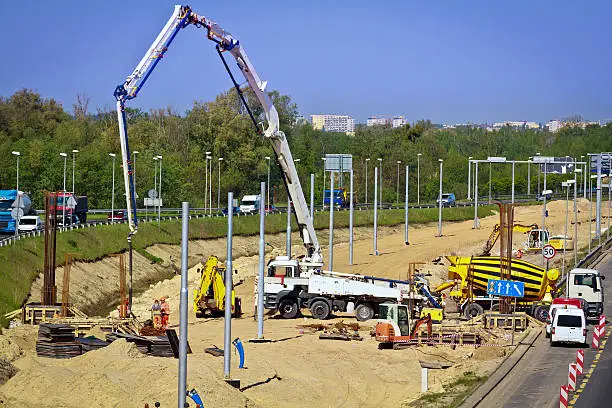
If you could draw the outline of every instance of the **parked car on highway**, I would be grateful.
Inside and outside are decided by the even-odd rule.
[[[442,196],[442,206],[445,207],[449,207],[456,206],[456,199],[454,193],[443,193]],[[436,201],[438,205],[440,201],[439,197]]]
[[[551,346],[553,346],[559,343],[576,344],[586,346],[587,338],[587,324],[585,314],[582,309],[566,307],[569,305],[564,305],[564,307],[556,310],[552,323],[550,342]]]
[[[237,215],[240,214],[240,207],[238,206],[234,206],[233,209],[233,215]],[[228,207],[226,207],[222,209],[222,214],[226,216],[227,216],[229,211],[228,212]]]
[[[108,214],[107,216],[107,220],[110,221],[122,221],[127,220],[127,212],[123,210],[117,210],[112,214]]]
[[[22,216],[19,220],[19,232],[24,232],[41,231],[43,228],[43,224],[39,216],[35,215],[28,215]]]

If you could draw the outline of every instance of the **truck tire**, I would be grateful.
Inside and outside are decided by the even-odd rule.
[[[281,318],[288,319],[293,319],[298,315],[299,309],[298,305],[295,299],[291,298],[284,298],[280,303],[278,307],[279,315],[280,313]]]
[[[322,320],[328,319],[330,313],[330,309],[329,305],[326,301],[322,300],[317,300],[311,304],[310,309],[313,317]]]
[[[480,305],[476,303],[470,303],[466,308],[464,313],[466,318],[470,319],[478,316],[484,313],[484,308]]]
[[[370,304],[368,303],[361,303],[356,307],[355,312],[356,319],[359,321],[366,321],[372,319],[374,315],[374,310]]]
[[[544,305],[540,305],[542,306],[537,306],[534,310],[533,315],[536,319],[542,322],[546,322],[547,319],[549,314],[549,307]]]

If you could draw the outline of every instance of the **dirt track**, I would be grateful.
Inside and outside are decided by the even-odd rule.
[[[256,325],[252,318],[253,280],[256,270],[257,256],[241,256],[255,253],[257,237],[236,239],[234,249],[236,267],[245,283],[237,287],[238,295],[243,297],[244,317],[233,321],[232,338],[239,337],[245,342],[247,370],[237,370],[236,354],[232,358],[232,375],[242,380],[243,393],[232,389],[222,381],[223,360],[204,353],[204,347],[223,345],[222,319],[196,319],[190,306],[189,342],[195,353],[189,356],[189,387],[196,387],[210,407],[288,407],[402,407],[420,394],[420,366],[417,359],[450,360],[455,366],[445,370],[435,370],[430,376],[430,388],[444,391],[444,383],[469,371],[483,374],[492,370],[501,359],[506,349],[489,347],[477,348],[421,347],[402,351],[378,350],[376,342],[367,335],[371,325],[363,325],[363,342],[342,342],[319,340],[318,336],[297,326],[312,321],[309,317],[294,320],[266,319],[265,336],[276,341],[268,344],[250,344],[245,341],[256,335]],[[25,355],[14,362],[21,371],[0,389],[0,399],[8,407],[80,407],[84,404],[106,407],[140,407],[158,400],[165,407],[174,406],[176,399],[177,360],[138,356],[126,345],[119,344],[66,361],[34,357],[32,343],[20,346]],[[388,229],[379,240],[380,256],[372,256],[372,240],[368,237],[355,242],[355,266],[347,266],[347,243],[335,245],[335,270],[389,277],[404,277],[410,261],[427,261],[423,270],[432,273],[432,282],[436,283],[445,279],[446,267],[429,262],[436,257],[453,253],[470,255],[478,252],[498,218],[481,219],[481,230],[472,230],[473,221],[444,225],[443,237],[436,238],[437,225],[428,225],[410,231],[410,246],[403,244],[403,228]],[[171,324],[177,324],[180,276],[153,285],[134,301],[135,314],[148,318],[148,309],[153,298],[168,295],[172,309]],[[565,220],[564,202],[554,202],[549,205],[550,216],[546,224],[553,234],[562,233]],[[225,254],[225,241],[216,240],[191,243],[190,252],[196,255]],[[541,224],[541,207],[525,207],[516,209],[515,222]],[[180,259],[178,247],[154,246],[148,251],[165,259]],[[282,236],[272,237],[273,255],[285,244]],[[579,235],[584,238],[588,233],[588,223],[582,222]],[[515,249],[524,241],[525,235],[515,234]],[[194,288],[198,276],[190,270],[190,289]],[[580,220],[587,220],[588,215],[582,211]],[[350,316],[336,318],[354,322]],[[295,245],[294,253],[301,253],[300,246]],[[358,233],[367,236],[368,230]]]

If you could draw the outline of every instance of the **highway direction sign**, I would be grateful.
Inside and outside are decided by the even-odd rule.
[[[495,296],[520,297],[524,297],[524,282],[505,280],[497,280],[489,279],[487,287],[487,294]]]
[[[542,248],[542,253],[544,258],[548,260],[552,259],[556,255],[556,251],[554,247],[552,245],[548,244]]]

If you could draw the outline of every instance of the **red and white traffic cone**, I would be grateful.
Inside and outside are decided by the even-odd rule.
[[[583,374],[584,360],[584,350],[577,350],[576,357],[576,369],[577,375],[581,375]]]
[[[562,408],[567,408],[568,406],[569,392],[566,385],[562,385],[560,388],[560,392],[559,407]]]
[[[606,321],[606,318],[604,314],[603,314],[599,316],[599,325],[605,325]]]
[[[572,391],[576,389],[576,365],[575,363],[571,363],[569,364],[568,385],[568,391]]]
[[[600,327],[602,327],[598,325],[594,327],[592,341],[592,348],[597,349],[599,349],[600,341],[599,342],[600,336]]]

